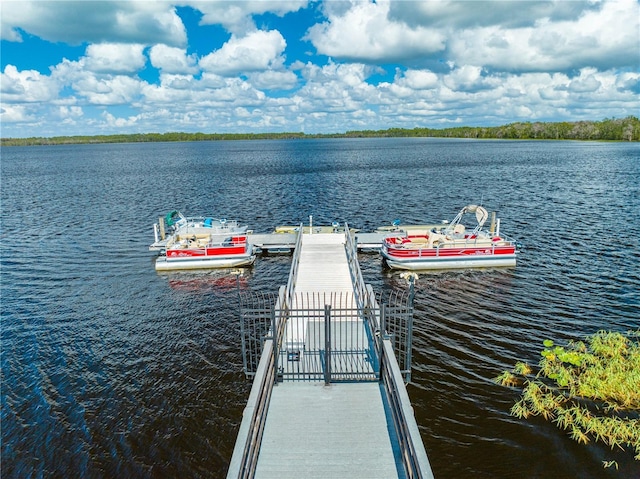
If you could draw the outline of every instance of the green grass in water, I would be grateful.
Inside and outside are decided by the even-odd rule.
[[[603,331],[599,331],[584,342],[570,342],[565,346],[557,346],[550,339],[543,342],[542,358],[535,373],[533,368],[522,362],[517,363],[512,371],[506,371],[494,380],[500,385],[522,388],[522,396],[511,409],[511,415],[518,417],[541,416],[556,423],[558,427],[568,431],[572,438],[580,443],[586,443],[592,440],[601,442],[615,448],[634,451],[634,460],[640,460],[640,331],[632,331],[625,334]],[[603,461],[605,467],[617,466],[616,461]]]

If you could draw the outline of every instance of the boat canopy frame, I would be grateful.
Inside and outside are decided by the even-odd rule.
[[[470,213],[475,213],[477,224],[470,235],[477,235],[481,230],[489,216],[487,211],[484,207],[477,205],[471,204],[462,208],[453,220],[448,224],[444,230],[445,234],[449,234],[454,233],[457,225],[461,224],[461,221],[465,214]]]

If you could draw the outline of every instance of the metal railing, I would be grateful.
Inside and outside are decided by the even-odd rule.
[[[357,304],[359,308],[363,309],[367,306],[372,306],[371,299],[368,294],[361,271],[357,257],[357,243],[349,229],[348,225],[345,221],[345,249],[350,273]]]
[[[227,476],[229,478],[248,479],[254,477],[273,387],[277,380],[277,368],[273,366],[277,358],[275,344],[281,340],[284,323],[278,323],[275,317],[275,310],[284,306],[285,288],[283,285],[277,295],[251,292],[239,292],[240,302],[241,329],[243,353],[243,364],[246,375],[255,377],[243,417]],[[258,332],[268,330],[261,337]],[[255,357],[259,357],[259,362],[255,362]]]
[[[329,368],[331,381],[371,380],[379,377],[380,361],[382,354],[382,344],[377,338],[381,336],[390,341],[405,382],[409,382],[411,378],[411,349],[413,329],[413,288],[392,291],[384,298],[367,284],[365,288],[366,305],[363,309],[357,305],[355,296],[347,293],[297,293],[286,300],[286,288],[282,286],[278,295],[270,293],[240,292],[240,323],[244,373],[248,378],[255,375],[264,350],[264,341],[273,339],[275,330],[276,343],[272,350],[273,360],[271,364],[275,371],[274,377],[278,380],[294,380],[317,381],[325,379]]]
[[[375,341],[375,332],[367,318],[362,315],[362,309],[357,306],[354,295],[346,293],[306,293],[293,296],[287,311],[276,312],[276,317],[286,315],[286,324],[282,341],[276,345],[278,349],[278,378],[283,380],[336,382],[343,381],[369,381],[379,379],[379,353]]]
[[[376,295],[376,302],[382,306],[383,310],[381,317],[381,323],[380,330],[384,332],[384,337],[390,341],[402,375],[403,375],[405,383],[409,383],[411,379],[412,346],[413,326],[413,314],[414,286],[413,277],[410,277],[409,290],[393,290],[389,292],[386,301],[380,293]]]
[[[384,339],[381,373],[381,379],[388,402],[391,416],[398,440],[401,457],[406,478],[433,479],[433,475],[426,451],[420,435],[407,391],[403,383],[403,379],[393,351],[393,347],[389,339]]]
[[[427,243],[414,243],[409,246],[398,244],[393,244],[389,245],[383,242],[381,246],[383,251],[388,252],[390,247],[393,250],[392,256],[405,257],[438,257],[443,256],[458,255],[460,250],[472,248],[484,250],[489,254],[495,255],[497,250],[506,250],[514,247],[518,249],[519,245],[516,241],[503,235],[499,241],[491,241],[491,238],[478,237],[461,241],[448,241],[435,243],[431,246]]]
[[[297,275],[300,261],[302,237],[303,237],[303,224],[301,223],[298,229],[298,234],[296,239],[288,281],[285,290],[285,298],[284,307],[286,308],[290,302],[294,293],[297,279]]]
[[[410,378],[413,301],[413,284],[407,291],[391,291],[387,297],[375,295],[369,284],[365,286],[366,297],[370,298],[370,304],[363,309],[357,306],[355,296],[344,293],[321,294],[315,293],[293,295],[286,301],[286,287],[281,287],[278,295],[241,292],[241,316],[243,323],[258,322],[256,327],[243,326],[243,361],[247,375],[252,375],[251,367],[259,355],[250,397],[245,411],[227,478],[249,478],[254,476],[272,390],[276,381],[322,381],[326,383],[380,380],[385,392],[391,420],[397,436],[405,477],[412,478],[433,478],[427,455],[421,439],[404,382]],[[290,334],[297,331],[286,328],[304,328],[304,346],[295,358],[285,346]],[[258,340],[261,331],[266,330],[265,334]],[[253,348],[252,353],[244,348]]]
[[[267,339],[271,339],[273,335],[272,331],[273,327],[273,316],[274,306],[278,299],[278,295],[271,292],[265,292],[239,291],[239,313],[241,336],[241,342],[243,354],[243,369],[247,377],[253,377],[258,369],[259,364],[263,350],[263,344]]]

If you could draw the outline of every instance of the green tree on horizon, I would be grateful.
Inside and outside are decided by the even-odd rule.
[[[343,138],[408,137],[464,138],[473,139],[555,140],[620,141],[640,141],[640,121],[635,115],[620,119],[605,119],[600,121],[552,122],[517,122],[497,127],[470,127],[466,126],[438,129],[417,127],[412,129],[392,128],[385,130],[372,130],[350,131],[343,133],[319,134],[307,134],[300,132],[258,133],[189,133],[185,132],[143,133],[85,136],[34,137],[26,138],[0,138],[0,146],[19,146],[106,143],[172,142],[239,140],[272,139]]]

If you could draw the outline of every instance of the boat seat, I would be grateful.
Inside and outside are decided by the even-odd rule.
[[[428,245],[429,249],[434,247],[434,243],[438,242],[441,246],[447,239],[445,235],[437,233],[431,233],[429,236],[429,240]]]

